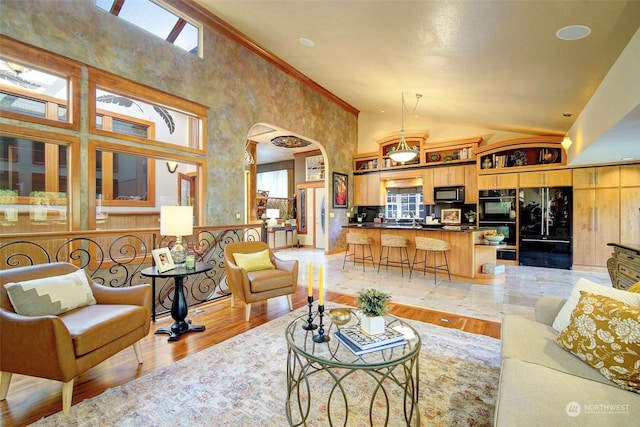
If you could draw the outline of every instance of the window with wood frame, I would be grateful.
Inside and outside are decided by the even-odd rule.
[[[0,116],[54,126],[72,129],[79,129],[79,93],[80,67],[77,63],[29,46],[24,45],[6,37],[0,35]]]

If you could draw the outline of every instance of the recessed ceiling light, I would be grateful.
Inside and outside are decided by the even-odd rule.
[[[583,25],[570,25],[559,29],[556,33],[557,37],[562,40],[578,40],[587,37],[591,32],[591,28],[587,26]]]
[[[303,45],[309,47],[313,47],[315,46],[315,42],[310,39],[304,37],[300,37],[302,38],[299,38],[299,42]]]

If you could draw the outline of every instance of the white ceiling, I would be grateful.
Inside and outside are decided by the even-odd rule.
[[[203,7],[273,54],[361,112],[379,114],[384,111],[400,115],[400,93],[423,94],[417,115],[439,122],[532,134],[563,134],[571,125],[640,25],[640,1],[495,0],[491,1],[401,1],[251,0],[195,0]],[[574,42],[556,38],[557,29],[574,24],[587,25],[592,31],[588,37]],[[640,125],[640,111],[627,117],[621,125],[623,136],[636,136],[629,149],[636,150]],[[315,47],[304,46],[298,40],[303,37],[313,40]],[[562,115],[566,112],[574,114],[568,122]],[[617,128],[607,134],[621,136]]]

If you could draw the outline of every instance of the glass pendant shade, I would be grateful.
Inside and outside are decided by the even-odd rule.
[[[394,161],[402,163],[413,160],[418,154],[418,152],[411,149],[408,145],[405,138],[404,123],[404,112],[405,108],[404,93],[402,93],[402,126],[400,134],[400,140],[396,148],[392,151],[388,153],[390,158]],[[420,96],[417,96],[418,101]],[[417,101],[416,104],[417,107]]]
[[[565,150],[565,151],[569,149],[572,144],[572,140],[571,139],[568,135],[564,137],[561,143],[561,145]]]

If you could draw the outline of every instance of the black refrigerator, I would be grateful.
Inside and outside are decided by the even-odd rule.
[[[540,188],[521,188],[518,195],[519,203],[519,264],[521,265],[568,269],[572,269],[572,187],[542,187]]]

